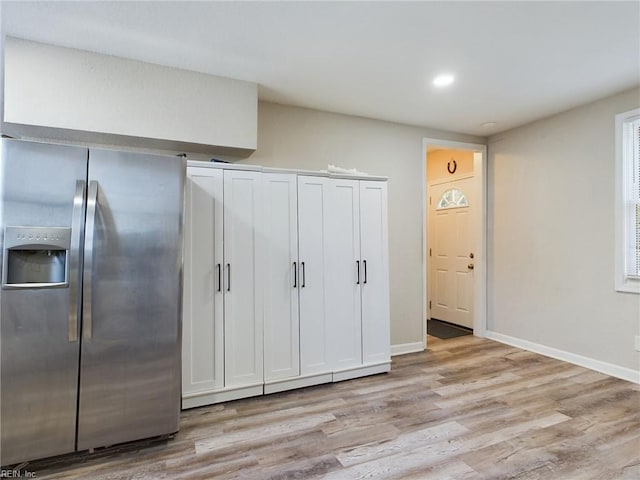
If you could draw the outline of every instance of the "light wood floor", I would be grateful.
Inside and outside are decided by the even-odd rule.
[[[640,388],[634,384],[485,339],[470,336],[447,340],[430,337],[428,352],[394,357],[392,371],[388,374],[184,411],[180,433],[171,441],[98,453],[93,456],[79,455],[28,466],[41,479],[55,478],[108,480],[123,479],[347,479],[552,479],[640,479]]]

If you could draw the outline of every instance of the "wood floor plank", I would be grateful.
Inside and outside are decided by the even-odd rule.
[[[273,441],[277,441],[279,437],[283,437],[289,435],[294,435],[301,431],[312,429],[321,425],[335,420],[335,415],[325,413],[323,414],[301,415],[300,417],[282,422],[279,421],[273,424],[261,425],[257,427],[250,427],[245,429],[232,431],[215,437],[197,440],[195,443],[196,454],[201,454],[207,452],[224,449],[230,447],[236,448],[242,444],[249,445],[253,442],[269,439]]]
[[[376,443],[347,450],[342,453],[338,453],[337,457],[341,464],[346,467],[414,450],[418,448],[429,444],[441,442],[469,432],[467,428],[456,422],[447,422],[411,432],[398,436],[394,440],[381,443]]]
[[[248,480],[338,479],[475,480],[483,479],[572,480],[585,479],[640,480],[640,388],[634,384],[490,340],[469,336],[445,340],[428,337],[428,351],[394,357],[390,373],[182,411],[181,430],[173,440],[141,442],[34,462],[25,467],[40,479],[141,480],[243,479]]]

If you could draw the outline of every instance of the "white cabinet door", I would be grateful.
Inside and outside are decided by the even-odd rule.
[[[265,381],[300,376],[298,289],[299,282],[297,276],[298,250],[297,179],[295,174],[276,174],[263,174],[263,197],[264,265],[264,372]]]
[[[184,281],[182,353],[182,388],[183,394],[215,390],[224,387],[223,327],[223,298],[221,287],[223,208],[223,176],[221,170],[191,167],[187,170],[184,248]]]
[[[362,294],[362,314],[363,360],[364,364],[390,361],[390,342],[388,264],[387,186],[386,182],[366,181],[360,181],[360,225],[362,272],[361,282]]]
[[[326,278],[326,316],[329,332],[334,371],[357,366],[362,364],[361,285],[364,265],[360,264],[359,180],[330,179],[327,198],[328,204],[326,221],[327,235],[326,249],[327,267],[325,272]],[[359,268],[361,273],[358,279]]]
[[[223,279],[225,322],[224,326],[225,352],[225,387],[247,386],[263,383],[263,353],[261,264],[262,260],[260,251],[261,177],[261,172],[224,170],[224,260]]]
[[[298,176],[298,187],[299,274],[298,279],[300,283],[299,293],[300,309],[300,359],[302,375],[331,372],[332,367],[329,354],[330,340],[327,331],[325,305],[325,242],[326,234],[325,230],[327,189],[329,180],[322,177]]]

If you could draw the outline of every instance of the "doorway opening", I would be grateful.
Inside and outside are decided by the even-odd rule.
[[[452,331],[472,332],[477,336],[483,336],[486,329],[486,146],[482,145],[434,139],[423,139],[423,341],[426,349],[430,323],[432,333],[447,335],[448,328]]]

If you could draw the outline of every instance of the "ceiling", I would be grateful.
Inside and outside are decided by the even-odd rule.
[[[483,136],[496,133],[632,87],[640,83],[640,2],[189,2],[2,2],[2,31],[8,35],[259,83],[259,96],[262,100]],[[438,89],[430,83],[436,74],[449,72],[457,78],[451,87]],[[481,126],[494,121],[495,126]]]

